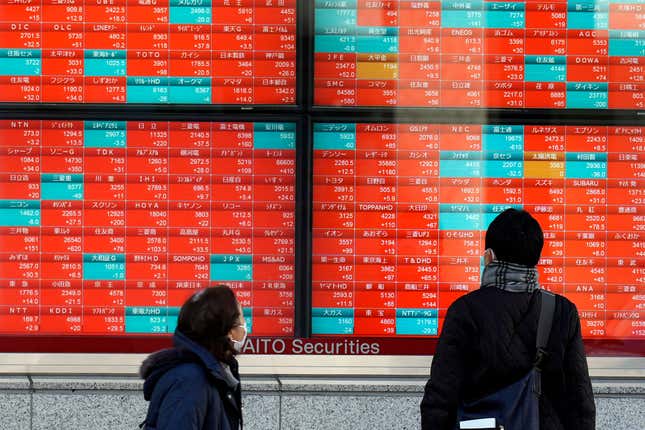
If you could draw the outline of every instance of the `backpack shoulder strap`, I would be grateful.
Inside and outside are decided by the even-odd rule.
[[[553,293],[540,289],[541,299],[541,303],[539,319],[537,331],[536,344],[536,354],[534,366],[539,369],[544,359],[547,354],[546,347],[551,330],[553,320],[555,305],[555,296]]]

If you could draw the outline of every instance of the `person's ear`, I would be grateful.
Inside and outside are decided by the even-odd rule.
[[[484,265],[486,266],[496,259],[494,252],[491,248],[487,248],[484,253]]]

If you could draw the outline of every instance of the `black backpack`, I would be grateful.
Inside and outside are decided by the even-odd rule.
[[[458,409],[456,429],[465,428],[515,430],[539,430],[539,400],[541,393],[541,366],[547,354],[545,349],[551,329],[555,305],[555,295],[544,290],[538,290],[541,294],[542,300],[538,325],[536,343],[536,354],[533,366],[529,372],[519,380],[485,397],[469,403],[462,403]]]

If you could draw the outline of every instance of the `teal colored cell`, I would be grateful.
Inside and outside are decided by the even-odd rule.
[[[129,306],[125,308],[125,316],[167,316],[168,311],[166,307],[134,306]]]
[[[517,10],[507,11],[487,10],[484,16],[485,28],[524,28],[525,24],[525,13],[519,9]]]
[[[440,209],[439,220],[439,230],[481,230],[483,225],[482,218],[482,214],[478,212],[444,212]]]
[[[566,65],[529,64],[525,64],[525,82],[566,82]]]
[[[207,104],[211,103],[211,80],[207,78],[194,78],[187,77],[183,78],[167,78],[169,91],[168,94],[168,99],[170,103],[180,103],[203,104]]]
[[[212,254],[209,259],[210,263],[215,264],[249,264],[253,262],[253,256],[249,254]]]
[[[259,132],[254,132],[253,141],[254,149],[295,149],[295,145],[296,135],[295,131],[269,132]]]
[[[396,335],[409,335],[430,336],[434,336],[438,334],[438,318],[435,317],[431,318],[402,318],[396,317]]]
[[[354,334],[354,309],[349,308],[314,308],[311,310],[312,318],[311,324],[313,334]]]
[[[340,131],[330,131],[320,132],[314,131],[314,150],[355,150],[356,146],[356,136],[355,127],[352,123],[353,130],[338,132]]]
[[[18,75],[19,76],[39,76],[42,72],[42,68],[41,51],[36,49],[0,49],[0,76]]]
[[[339,317],[354,318],[354,312],[353,308],[312,308],[312,316],[321,317]]]
[[[4,199],[0,201],[0,209],[40,209],[41,205],[40,200],[10,200]]]
[[[608,11],[609,5],[609,0],[567,0],[567,12],[573,12],[577,11],[582,12],[595,12]]]
[[[169,0],[169,5],[172,7],[212,7],[212,0]]]
[[[89,120],[85,120],[84,123],[84,132],[95,131],[116,131],[121,130],[125,131],[127,128],[127,121],[115,121]]]
[[[514,135],[512,134],[523,134],[524,130],[524,126],[520,125],[503,125],[481,125],[482,133],[489,134]]]
[[[523,161],[515,160],[506,160],[502,161],[498,160],[487,160],[483,163],[484,177],[487,178],[521,178],[523,174]]]
[[[178,5],[170,5],[170,24],[211,24],[212,10],[210,1],[192,0],[179,0]]]
[[[210,279],[213,281],[248,281],[252,280],[253,266],[252,264],[230,264],[210,263]]]
[[[356,52],[357,46],[356,36],[352,35],[316,35],[314,38],[315,48],[315,52],[319,52],[324,53],[324,52],[337,53],[352,53]]]
[[[112,51],[90,50],[85,52],[84,71],[86,76],[126,76],[127,70],[126,63],[127,65],[126,55],[125,51]]]
[[[566,161],[565,166],[565,177],[568,179],[607,179],[607,163],[603,161]]]
[[[124,148],[126,145],[126,121],[85,121],[84,142],[84,146],[90,148]]]
[[[566,56],[550,55],[525,55],[525,64],[546,65],[566,65]]]
[[[83,280],[125,280],[125,263],[121,262],[91,262],[83,261]]]
[[[442,10],[484,10],[484,0],[469,0],[465,1],[457,0],[449,0],[447,1],[442,1],[441,6]]]
[[[316,9],[314,15],[315,34],[327,34],[338,29],[354,29],[357,25],[357,10],[355,9]]]
[[[169,87],[168,101],[171,103],[211,104],[211,87],[203,87],[195,86],[197,87],[175,86]]]
[[[543,56],[527,55],[525,58],[525,82],[566,82],[566,57],[562,56]]]
[[[440,160],[457,160],[461,161],[472,160],[482,160],[482,153],[478,151],[440,151]]]
[[[567,28],[571,30],[582,29],[594,29],[598,30],[603,29],[608,29],[608,12],[580,12],[568,11],[567,20]]]
[[[396,36],[357,36],[357,53],[398,53],[399,46],[398,37]]]
[[[41,183],[41,200],[82,200],[84,195],[83,184],[71,183]]]
[[[173,333],[176,329],[178,322],[178,315],[168,315],[167,318],[167,327],[168,333]]]
[[[318,8],[332,9],[351,8],[356,8],[357,4],[357,0],[315,0],[315,7]]]
[[[11,59],[20,58],[27,58],[32,59],[37,58],[41,58],[42,54],[40,49],[27,49],[12,48],[8,49],[0,49],[0,59],[5,58],[13,58]]]
[[[167,87],[170,83],[170,78],[166,77],[152,76],[139,76],[135,77],[128,77],[126,80],[126,84],[128,87],[143,86],[156,86]]]
[[[525,7],[524,3],[520,3],[512,1],[508,1],[506,2],[503,1],[499,2],[487,2],[483,4],[483,8],[487,11],[499,12],[506,11],[525,11]]]
[[[438,309],[425,309],[421,308],[417,309],[411,308],[398,308],[396,311],[396,318],[424,318],[422,319],[431,318],[438,318]]]
[[[124,254],[102,253],[84,253],[83,256],[83,261],[93,263],[122,263],[126,262]]]
[[[0,227],[20,227],[39,226],[41,221],[41,210],[38,208],[32,208],[4,207],[0,207]]]
[[[463,160],[448,160],[440,159],[440,177],[446,177],[461,178],[480,177],[482,174],[482,159],[470,160],[465,159]],[[477,153],[478,157],[482,157],[480,153]]]
[[[83,279],[88,280],[125,280],[125,255],[121,254],[83,254]]]
[[[68,183],[83,183],[84,179],[82,174],[55,173],[42,173],[41,176],[41,182]]]
[[[439,208],[440,212],[445,213],[478,213],[482,211],[482,205],[478,204],[460,204],[440,203]]]
[[[127,57],[127,51],[123,50],[105,50],[89,49],[84,51],[84,57],[85,61],[92,60],[99,60],[120,59],[125,60]]]
[[[316,317],[312,317],[312,334],[334,334],[338,335],[349,334],[353,334],[354,328],[354,318],[336,318]]]
[[[157,315],[131,315],[126,312],[125,323],[125,333],[168,333],[174,331],[174,327],[176,327],[176,322],[175,322],[171,331],[168,322],[168,318],[165,314],[165,309],[161,308],[154,308],[159,310],[164,313]]]
[[[184,87],[210,87],[212,82],[210,78],[192,77],[164,77],[162,82],[165,82],[168,86],[175,87],[173,86]],[[133,79],[138,79],[137,77]],[[156,77],[152,79],[157,79]]]
[[[353,334],[354,328],[354,310],[351,308],[312,308],[312,330],[313,334]]]
[[[484,151],[523,152],[524,144],[524,133],[523,126],[489,126],[482,126],[482,146]]]
[[[592,109],[604,109],[608,108],[608,90],[605,89],[593,91],[577,90],[569,90],[567,87],[566,100],[566,107],[569,108]]]
[[[84,196],[84,190],[83,175],[79,174],[41,174],[41,200],[81,200]]]
[[[292,122],[253,122],[253,132],[281,132],[296,131],[296,124]]]
[[[127,90],[127,103],[168,103],[169,99],[169,90],[167,86],[154,86],[152,85],[148,86],[144,85],[132,86],[128,85]]]
[[[296,141],[296,123],[291,123],[256,122],[253,126],[254,134],[254,149],[279,149],[290,150],[295,149]]]
[[[442,7],[441,18],[441,24],[442,28],[484,28],[484,12],[481,10],[447,10]]]
[[[610,31],[609,44],[609,56],[645,56],[645,31],[635,31],[631,32],[623,31],[620,32]]]

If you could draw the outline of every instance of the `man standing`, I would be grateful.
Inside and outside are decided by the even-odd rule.
[[[543,233],[537,221],[525,210],[507,209],[494,219],[486,232],[484,261],[485,265],[481,288],[456,300],[448,310],[431,368],[431,378],[426,385],[424,397],[421,403],[422,430],[453,430],[457,427],[457,412],[459,405],[482,398],[522,378],[532,367],[536,352],[536,336],[542,296],[534,293],[539,287],[536,267],[543,247]],[[552,326],[546,349],[547,355],[542,364],[542,391],[539,408],[540,430],[595,430],[595,406],[581,334],[580,320],[575,305],[562,296],[556,295]]]

